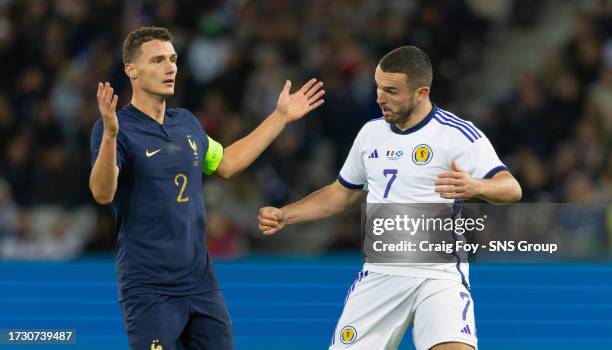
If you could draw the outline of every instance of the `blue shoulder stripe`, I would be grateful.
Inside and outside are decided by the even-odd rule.
[[[482,137],[483,136],[479,133],[478,129],[471,124],[466,121],[461,119],[455,115],[447,111],[440,109],[440,112],[450,119],[454,120],[455,122],[464,126],[474,132],[478,138]]]
[[[464,129],[456,125],[452,124],[451,124],[440,119],[438,114],[437,114],[433,116],[433,119],[437,121],[439,123],[443,125],[449,126],[454,128],[458,130],[472,143],[475,141]]]
[[[472,135],[472,136],[475,140],[479,138],[476,133],[472,130],[459,122],[457,120],[453,119],[448,116],[444,114],[438,114],[439,117],[445,121],[452,124],[457,126],[463,129]]]

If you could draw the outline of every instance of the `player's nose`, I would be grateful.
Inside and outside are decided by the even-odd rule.
[[[383,104],[387,101],[386,100],[384,97],[384,93],[380,91],[377,91],[377,98],[376,102],[379,104]]]
[[[171,64],[167,66],[166,65],[164,75],[167,76],[174,77],[175,74],[176,76],[177,71],[177,67],[175,64]]]

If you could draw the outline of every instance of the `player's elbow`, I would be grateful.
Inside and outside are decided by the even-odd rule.
[[[113,201],[114,197],[114,190],[112,194],[107,191],[102,191],[96,187],[90,182],[90,190],[95,201],[97,203],[101,205],[105,205],[109,204]]]
[[[515,182],[512,190],[511,197],[511,201],[512,203],[520,201],[522,197],[522,189],[519,183],[515,179],[514,183]]]
[[[89,188],[96,203],[103,205],[109,204],[113,201],[117,187],[118,167],[115,166],[115,172],[109,175],[101,174],[100,175],[99,168],[97,169],[95,164],[91,175],[89,179]],[[107,181],[110,179],[112,181]]]
[[[103,194],[92,191],[93,199],[94,197],[95,202],[101,205],[105,205],[110,204],[113,200],[114,195]]]
[[[236,161],[235,161],[229,157],[224,157],[219,166],[216,170],[215,174],[221,178],[225,180],[229,180],[233,179],[239,175],[244,171],[244,168],[239,166]]]
[[[501,172],[493,177],[493,180],[497,182],[498,185],[496,190],[497,194],[490,197],[487,200],[493,203],[502,204],[509,204],[517,202],[521,200],[522,196],[522,189],[518,181],[508,172]]]
[[[499,203],[502,204],[509,204],[517,202],[521,200],[522,196],[522,189],[519,183],[514,179],[512,179],[512,182],[508,189],[505,192],[504,199]]]
[[[226,180],[228,181],[233,179],[239,174],[235,173],[222,173],[224,174],[219,173],[219,177],[224,180]]]
[[[231,180],[238,176],[241,172],[225,167],[223,169],[219,168],[216,172],[217,176],[224,180]]]

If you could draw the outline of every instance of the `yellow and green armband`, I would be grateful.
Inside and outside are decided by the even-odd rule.
[[[207,136],[208,140],[208,148],[206,153],[204,159],[202,170],[204,174],[209,175],[213,173],[218,167],[220,163],[223,156],[223,147],[221,144],[214,140],[209,136]]]

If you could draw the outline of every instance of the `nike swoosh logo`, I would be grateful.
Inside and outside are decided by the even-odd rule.
[[[161,147],[160,149],[158,149],[152,152],[149,152],[147,148],[145,155],[146,154],[147,157],[151,157],[161,151]]]

